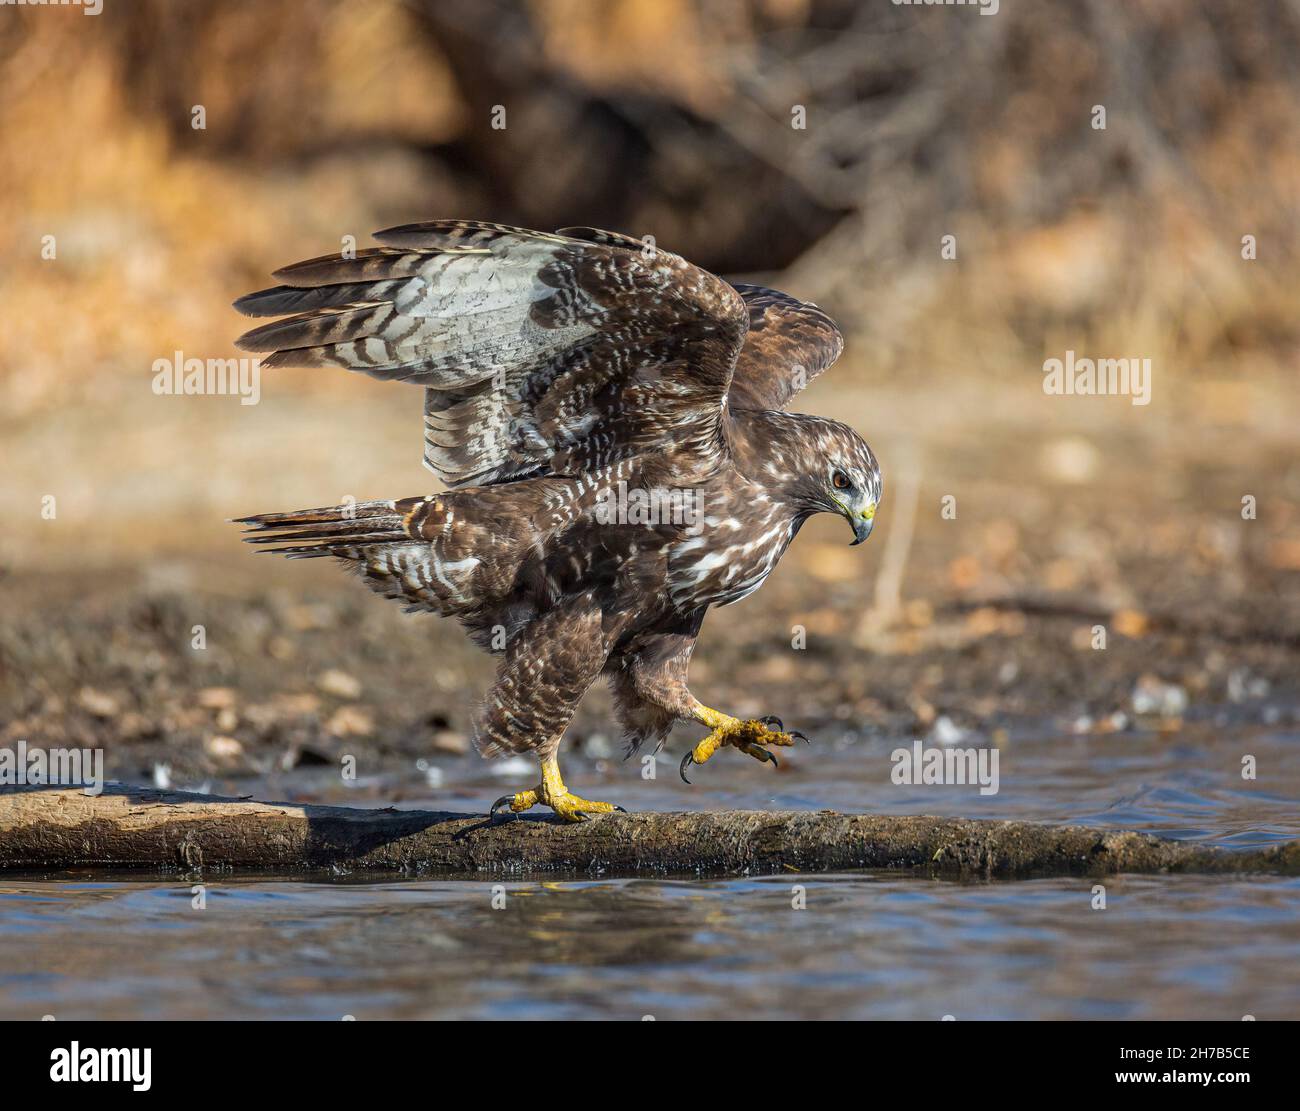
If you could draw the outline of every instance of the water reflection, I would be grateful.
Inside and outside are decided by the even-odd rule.
[[[1118,876],[1107,881],[1107,909],[1092,910],[1091,881],[1034,880],[1017,883],[954,883],[859,874],[705,881],[611,880],[503,884],[450,881],[213,884],[205,911],[193,910],[188,888],[137,883],[0,885],[0,926],[9,956],[0,975],[0,1015],[77,1017],[416,1018],[706,1017],[1007,1018],[1299,1017],[1300,879]]]
[[[341,1018],[769,1018],[1222,1018],[1300,1018],[1300,879],[1272,877],[1109,877],[1104,911],[1093,909],[1093,880],[1081,878],[989,883],[861,874],[661,880],[574,877],[534,882],[415,879],[354,875],[309,882],[208,880],[206,909],[195,910],[188,882],[0,880],[0,1018]],[[1141,829],[1249,848],[1300,835],[1300,763],[1291,758],[1296,737],[1206,732],[1172,741],[1141,735],[1013,741],[1002,757],[1002,792],[990,798],[959,788],[896,788],[888,782],[888,745],[870,741],[834,742],[790,761],[781,775],[735,760],[692,793],[669,776],[648,783],[626,765],[572,762],[573,787],[603,789],[636,807],[802,806],[1076,822]],[[502,783],[468,761],[448,772],[443,788],[408,790],[404,804],[468,811],[502,791]],[[295,783],[298,798],[335,797],[337,782]],[[1260,780],[1240,779],[1241,752],[1257,755]],[[374,782],[379,798],[405,789],[400,783]],[[365,788],[345,801],[365,802]]]

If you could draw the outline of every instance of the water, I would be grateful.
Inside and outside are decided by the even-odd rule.
[[[660,880],[580,877],[512,882],[351,875],[319,880],[208,880],[205,909],[195,909],[188,883],[129,879],[4,879],[0,888],[0,1017],[115,1018],[642,1018],[978,1018],[1300,1018],[1300,879],[1283,877],[1108,876],[1105,910],[1093,909],[1093,879],[958,882],[876,873]],[[1000,794],[982,798],[968,788],[896,787],[887,782],[889,744],[824,740],[776,774],[728,752],[699,772],[694,793],[666,774],[647,784],[630,765],[571,761],[574,790],[640,807],[771,806],[962,814],[1136,828],[1242,849],[1300,837],[1300,768],[1290,755],[1298,738],[1283,732],[1242,732],[1205,728],[1165,738],[1143,734],[1013,741],[1003,750]],[[449,768],[443,789],[420,802],[471,810],[516,785],[469,762]],[[1258,760],[1259,780],[1239,778],[1245,752]],[[389,782],[354,790],[355,800],[397,789]]]

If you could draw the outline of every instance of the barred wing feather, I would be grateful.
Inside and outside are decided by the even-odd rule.
[[[678,467],[714,466],[722,450],[722,408],[751,315],[737,289],[672,253],[644,248],[638,239],[576,227],[552,234],[483,223],[436,221],[393,228],[375,235],[381,247],[299,263],[275,272],[282,285],[240,298],[235,307],[252,316],[285,316],[245,334],[237,343],[243,350],[270,353],[263,366],[339,367],[425,387],[425,464],[451,487],[488,484],[536,474],[580,473],[645,452],[669,452]]]

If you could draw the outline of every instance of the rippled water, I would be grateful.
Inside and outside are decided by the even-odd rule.
[[[208,879],[206,909],[196,909],[183,882],[1,880],[0,892],[0,1017],[117,1018],[631,1017],[1080,1018],[1300,1018],[1300,879],[1279,877],[1109,876],[1104,910],[1094,910],[1091,878],[959,883],[880,873],[656,880],[607,878],[511,882],[348,876],[318,882]],[[1000,794],[983,798],[967,787],[896,787],[888,782],[890,744],[833,740],[792,756],[781,774],[732,758],[700,770],[694,792],[667,772],[647,783],[630,764],[570,761],[573,788],[640,808],[763,806],[961,814],[1137,828],[1234,847],[1253,847],[1300,836],[1300,762],[1293,757],[1296,735],[1206,729],[1165,737],[1143,735],[1013,741],[1002,750]],[[441,789],[406,787],[409,801],[472,811],[516,784],[470,762],[447,769]],[[1244,754],[1259,762],[1256,782],[1239,777]],[[357,800],[397,789],[389,783],[356,789]]]

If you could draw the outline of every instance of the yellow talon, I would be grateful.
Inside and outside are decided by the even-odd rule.
[[[534,788],[508,796],[510,800],[509,805],[510,810],[516,813],[524,811],[536,805],[539,800],[539,788]]]
[[[688,783],[685,772],[688,765],[706,763],[720,747],[730,745],[759,760],[779,765],[775,756],[765,745],[787,747],[793,745],[795,738],[807,741],[803,734],[795,731],[786,732],[778,719],[741,720],[700,705],[694,715],[712,731],[685,755],[678,770],[683,780]],[[777,729],[770,728],[769,722],[776,722]]]
[[[507,805],[512,812],[519,813],[539,804],[548,806],[566,822],[579,822],[588,820],[589,815],[595,813],[626,812],[624,808],[605,802],[587,800],[570,793],[563,783],[558,766],[557,756],[553,753],[541,761],[542,782],[536,787],[500,798],[491,806],[490,817],[495,818],[502,807]]]

